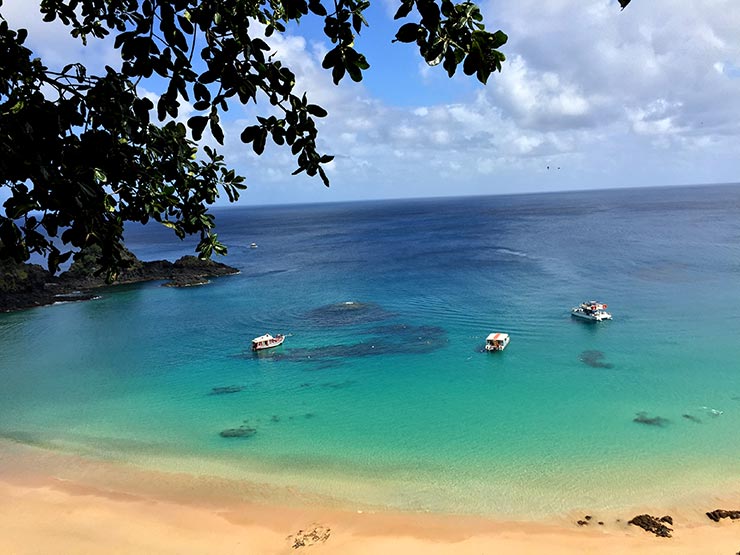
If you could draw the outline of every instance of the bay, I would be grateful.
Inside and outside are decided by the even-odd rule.
[[[294,486],[305,492],[331,496],[348,505],[408,510],[534,517],[585,507],[615,507],[709,491],[739,475],[740,451],[740,186],[706,186],[435,199],[216,209],[219,237],[231,248],[225,261],[242,272],[201,287],[170,289],[156,283],[107,289],[100,299],[0,315],[0,436],[18,441],[153,468]],[[193,249],[159,228],[127,229],[127,245],[143,259],[175,258]],[[615,320],[596,324],[572,319],[569,308],[589,298],[607,302]],[[249,350],[249,339],[267,332],[288,334],[284,346],[256,355]],[[511,334],[511,345],[502,353],[483,353],[484,337],[494,330]],[[221,430],[255,428],[248,438],[223,438]]]

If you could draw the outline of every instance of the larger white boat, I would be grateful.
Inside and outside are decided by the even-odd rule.
[[[606,311],[607,304],[594,301],[587,301],[582,303],[577,307],[572,308],[571,314],[576,317],[593,321],[612,320],[612,315]]]
[[[274,337],[269,334],[266,334],[261,336],[257,337],[252,340],[251,345],[252,351],[258,351],[273,348],[278,346],[282,344],[285,339],[285,335],[279,334]]]

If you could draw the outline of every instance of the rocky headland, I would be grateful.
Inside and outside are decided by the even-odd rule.
[[[53,275],[40,265],[20,263],[10,260],[0,260],[0,312],[9,312],[66,301],[88,300],[97,296],[99,288],[104,287],[150,281],[165,281],[164,285],[174,287],[184,287],[208,283],[209,278],[237,274],[238,270],[225,264],[207,260],[202,260],[194,256],[184,256],[174,262],[165,260],[149,261],[141,261],[131,253],[125,268],[114,282],[107,283],[104,275],[100,273],[95,252],[86,252],[78,255],[68,270],[57,276]]]

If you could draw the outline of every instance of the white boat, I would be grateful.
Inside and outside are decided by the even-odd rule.
[[[254,338],[251,343],[252,347],[252,351],[258,351],[273,348],[278,346],[282,344],[285,339],[285,335],[279,334],[274,337],[269,334],[266,334],[261,336]]]
[[[258,247],[258,245],[254,242],[253,242],[250,244],[250,248],[253,249],[259,248]]]
[[[607,305],[596,301],[587,301],[582,303],[577,307],[572,308],[571,312],[572,316],[593,321],[612,320],[612,315],[606,311]]]
[[[488,335],[486,339],[486,343],[485,348],[488,351],[500,351],[504,350],[509,343],[510,339],[509,335],[505,333],[495,332]]]

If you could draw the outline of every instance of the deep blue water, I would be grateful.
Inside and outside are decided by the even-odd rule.
[[[216,212],[220,238],[231,248],[226,262],[242,270],[240,275],[218,279],[206,287],[171,289],[156,283],[106,290],[98,301],[58,305],[0,316],[0,436],[140,465],[294,486],[360,506],[377,505],[406,509],[529,516],[556,513],[583,506],[610,507],[712,490],[740,473],[740,186],[716,186],[228,209]],[[167,229],[147,227],[128,230],[127,243],[142,259],[175,258],[193,249],[173,238]],[[569,308],[592,297],[608,303],[615,320],[594,325],[571,318]],[[256,356],[249,351],[249,339],[266,332],[289,334],[283,347]],[[486,334],[507,331],[513,339],[504,353],[481,353]],[[222,438],[219,431],[243,426],[257,430],[249,438]],[[237,392],[214,396],[213,387],[238,388]]]

